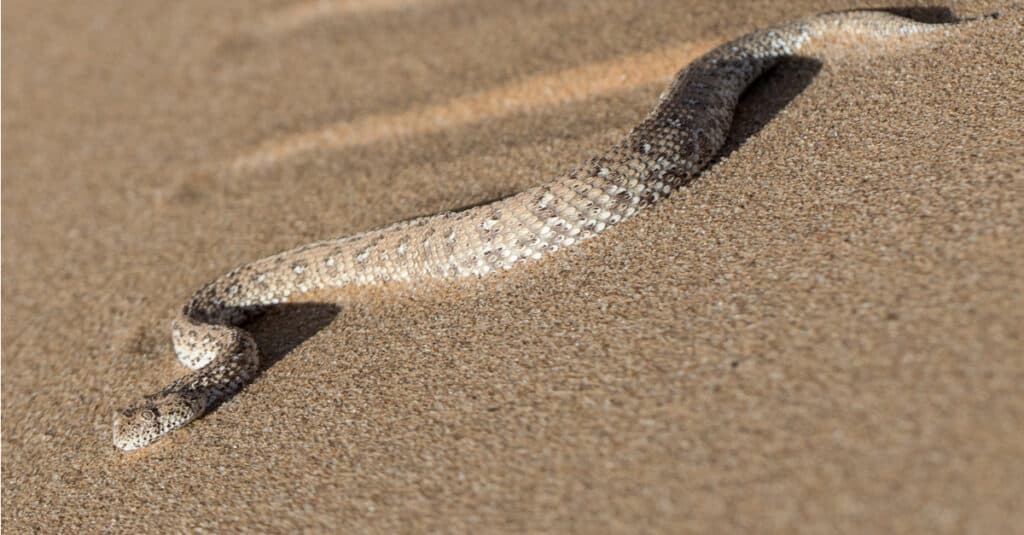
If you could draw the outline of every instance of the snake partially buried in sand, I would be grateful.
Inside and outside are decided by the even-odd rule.
[[[239,326],[268,305],[288,302],[292,296],[320,288],[487,275],[551,253],[597,235],[668,196],[707,167],[725,141],[739,97],[752,81],[784,58],[808,53],[817,37],[829,37],[831,46],[871,46],[873,38],[888,38],[947,28],[952,24],[925,24],[880,11],[857,11],[821,15],[755,31],[713,49],[680,71],[651,113],[619,143],[563,176],[504,199],[456,213],[438,214],[355,235],[313,243],[241,266],[213,280],[195,293],[172,324],[173,344],[179,360],[193,371],[134,406],[116,413],[113,425],[114,446],[126,451],[143,447],[200,416],[252,380],[260,367],[260,352],[252,336]]]

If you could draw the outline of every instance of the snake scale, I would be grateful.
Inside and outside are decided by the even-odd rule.
[[[752,81],[782,59],[809,52],[809,44],[826,37],[834,47],[877,46],[878,40],[944,28],[950,24],[925,24],[880,11],[853,11],[820,15],[752,32],[711,50],[680,71],[651,113],[619,143],[564,175],[510,197],[467,210],[434,215],[359,234],[309,244],[238,267],[207,284],[195,293],[172,324],[173,344],[179,360],[193,371],[132,407],[117,412],[113,424],[114,446],[127,451],[143,447],[195,419],[251,381],[260,367],[260,353],[253,337],[240,326],[268,305],[287,302],[295,295],[321,288],[484,275],[501,271],[591,238],[667,197],[708,166],[726,139],[739,96]]]

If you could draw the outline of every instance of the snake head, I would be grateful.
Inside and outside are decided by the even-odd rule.
[[[201,408],[187,397],[176,393],[172,393],[154,397],[129,408],[118,411],[115,415],[113,425],[113,442],[118,449],[129,451],[143,447],[155,441],[164,435],[186,424],[201,414]]]

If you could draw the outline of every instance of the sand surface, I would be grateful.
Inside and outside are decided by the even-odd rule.
[[[171,353],[167,322],[197,286],[234,266],[302,243],[494,199],[542,182],[622,136],[649,108],[675,69],[707,48],[755,28],[856,2],[692,2],[391,0],[302,2],[32,2],[3,4],[2,519],[6,532],[344,529],[348,532],[829,532],[1008,533],[1024,523],[1024,277],[1024,10],[1004,1],[950,4],[958,16],[1001,10],[1002,18],[896,54],[819,64],[797,60],[775,70],[744,98],[726,156],[682,194],[593,241],[502,276],[434,287],[334,293],[272,312],[252,328],[272,363],[249,388],[219,409],[147,450],[126,455],[111,447],[111,412],[182,373]]]

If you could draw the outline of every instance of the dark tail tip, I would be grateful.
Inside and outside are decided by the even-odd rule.
[[[997,11],[998,12],[994,12],[977,16],[978,17],[974,17],[962,19],[964,21],[980,20],[991,19],[996,19],[1000,18],[1001,14]]]

